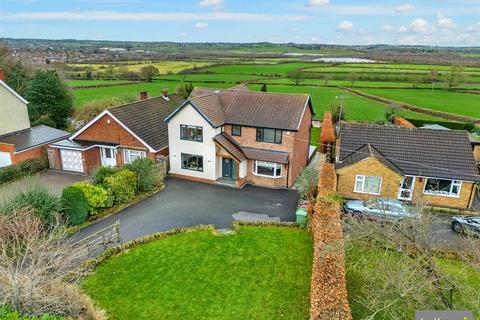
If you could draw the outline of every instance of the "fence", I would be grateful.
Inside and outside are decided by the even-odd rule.
[[[81,256],[90,257],[95,253],[103,251],[107,249],[110,245],[118,243],[119,244],[121,243],[121,239],[119,227],[120,223],[118,219],[114,224],[108,226],[78,241],[74,245],[80,250],[85,250],[84,254]]]

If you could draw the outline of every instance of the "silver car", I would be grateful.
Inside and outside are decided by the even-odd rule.
[[[372,219],[379,219],[386,218],[399,220],[405,218],[411,218],[418,217],[420,214],[400,201],[395,199],[381,198],[377,198],[365,201],[359,200],[351,200],[346,202],[344,206],[345,213],[350,214],[354,216]]]
[[[452,217],[451,226],[452,224],[452,229],[456,232],[460,233],[464,233],[473,235],[480,236],[480,217],[470,216],[454,216],[456,217]]]

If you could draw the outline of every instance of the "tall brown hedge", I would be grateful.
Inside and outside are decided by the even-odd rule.
[[[322,153],[326,153],[327,148],[327,144],[333,146],[335,142],[335,136],[332,119],[330,112],[325,112],[324,114],[324,118],[322,124],[322,130],[320,136],[320,149]]]
[[[351,320],[352,316],[348,301],[346,282],[346,277],[343,232],[340,219],[340,203],[334,199],[337,184],[334,164],[324,163],[320,169],[319,184],[319,193],[311,219],[311,223],[314,240],[314,255],[310,297],[311,301],[310,319],[315,320]]]

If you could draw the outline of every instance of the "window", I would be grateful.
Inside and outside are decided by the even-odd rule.
[[[124,157],[124,163],[127,164],[131,163],[137,159],[146,157],[146,151],[132,150],[125,149],[124,151],[123,149]]]
[[[449,180],[439,179],[427,178],[424,190],[424,194],[458,197],[460,193],[462,182],[457,180]]]
[[[198,126],[180,125],[180,137],[182,140],[197,141],[202,142],[203,140],[203,128]]]
[[[354,192],[372,194],[379,195],[380,193],[382,179],[381,177],[373,176],[369,176],[357,175],[355,181]]]
[[[189,154],[181,153],[182,169],[186,169],[190,170],[199,171],[203,172],[203,156]]]
[[[281,177],[282,171],[282,165],[277,163],[268,162],[260,161],[254,161],[253,166],[253,172],[255,175],[266,176],[270,177],[277,178]]]
[[[256,135],[256,140],[260,142],[263,142],[281,144],[282,142],[282,131],[277,129],[257,128]]]
[[[232,136],[241,136],[241,126],[239,125],[232,125],[232,133],[231,131]]]

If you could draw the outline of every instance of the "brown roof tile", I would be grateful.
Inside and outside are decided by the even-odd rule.
[[[289,156],[288,152],[277,151],[262,149],[253,148],[245,147],[241,147],[244,153],[248,159],[256,160],[286,164],[289,162]]]
[[[240,162],[246,159],[246,157],[240,146],[227,134],[223,132],[215,136],[213,139],[216,142],[223,148],[228,152],[237,160]]]

